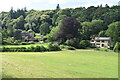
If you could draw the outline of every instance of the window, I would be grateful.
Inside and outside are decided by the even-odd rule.
[[[104,42],[103,40],[102,42]]]
[[[101,45],[97,43],[96,45]]]
[[[94,42],[94,40],[91,41]]]
[[[100,40],[95,41],[98,42],[100,42]]]

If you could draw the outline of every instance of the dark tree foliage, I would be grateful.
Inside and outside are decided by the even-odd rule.
[[[17,11],[13,10],[13,6],[9,12],[9,15],[11,19],[15,19],[21,16],[21,15],[25,18],[26,17],[26,13],[24,12],[27,12],[26,8],[22,9],[18,9]]]
[[[71,17],[66,17],[68,18],[64,18],[61,23],[59,32],[58,33],[57,38],[59,39],[60,38],[67,39],[65,40],[73,38],[78,38],[79,35],[78,30],[80,28],[81,28],[80,22],[78,22],[75,18]]]
[[[60,10],[60,7],[58,3],[56,9],[56,10]]]
[[[22,38],[21,34],[21,30],[17,30],[14,32],[14,36],[15,40],[21,40]]]

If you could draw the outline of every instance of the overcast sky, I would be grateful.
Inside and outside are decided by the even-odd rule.
[[[39,10],[54,9],[55,9],[57,4],[59,3],[61,8],[63,9],[64,8],[69,8],[82,7],[80,6],[84,7],[95,6],[102,4],[103,5],[108,4],[109,6],[116,5],[118,4],[119,0],[0,0],[0,12],[3,11],[9,11],[11,8],[12,7],[16,10],[18,8],[28,7],[27,8],[28,10],[32,9]]]

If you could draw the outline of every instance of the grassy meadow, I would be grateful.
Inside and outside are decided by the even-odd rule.
[[[117,78],[118,76],[118,54],[113,52],[107,52],[91,50],[62,50],[64,51],[48,52],[10,52],[5,52],[1,53],[2,55],[3,78]]]

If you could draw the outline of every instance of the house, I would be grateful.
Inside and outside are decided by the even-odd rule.
[[[92,38],[90,42],[92,46],[98,47],[102,48],[100,47],[105,47],[110,48],[111,42],[111,38],[109,37],[95,37],[93,40]]]
[[[23,39],[26,41],[37,41],[37,39],[35,39],[33,34],[28,32],[23,32],[25,31],[21,32],[22,38]]]

